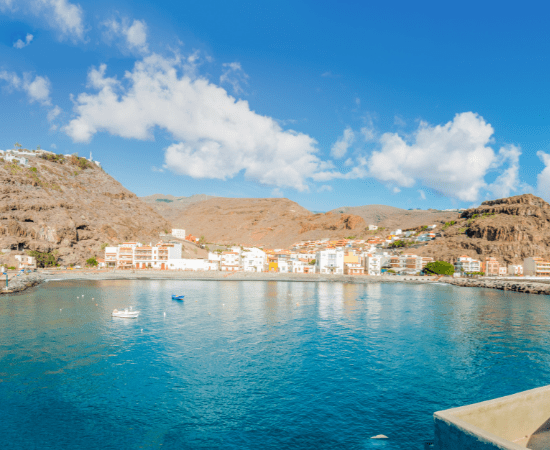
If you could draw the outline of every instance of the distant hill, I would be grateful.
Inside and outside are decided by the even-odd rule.
[[[431,242],[416,253],[432,256],[437,259],[454,262],[458,256],[467,255],[478,259],[490,256],[496,257],[501,263],[512,264],[522,264],[525,257],[536,256],[550,258],[550,205],[542,199],[531,194],[517,196],[484,202],[478,207],[464,211],[455,224],[444,230],[444,237]]]
[[[286,248],[298,241],[311,239],[347,237],[351,235],[364,235],[366,224],[360,217],[348,214],[313,214],[295,202],[282,198],[229,198],[216,197],[203,201],[189,204],[176,215],[177,208],[169,212],[172,222],[197,236],[204,236],[208,242],[262,246],[273,248]],[[158,211],[163,214],[164,209]]]
[[[186,209],[191,204],[205,201],[215,197],[203,194],[199,194],[188,197],[176,197],[171,195],[155,194],[144,197],[140,197],[140,200],[146,203],[161,215],[173,223],[176,228],[180,228],[184,226],[180,223],[176,222],[181,215],[182,211]]]
[[[407,210],[390,206],[374,204],[375,205],[368,205],[352,207],[342,207],[331,210],[332,213],[343,213],[356,215],[363,218],[367,224],[371,224],[393,229],[399,228],[404,229],[413,228],[425,225],[437,224],[437,223],[450,221],[459,217],[459,213],[455,212],[432,210]]]

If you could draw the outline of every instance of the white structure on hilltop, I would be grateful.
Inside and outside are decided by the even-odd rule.
[[[185,229],[172,229],[172,231],[171,233],[173,237],[181,239],[185,239],[186,235],[185,233]]]
[[[370,231],[374,231],[378,230],[378,226],[371,224],[369,225],[368,226],[368,230]]]
[[[241,259],[243,270],[247,272],[263,272],[265,267],[266,261],[266,253],[258,248],[245,248],[241,254]]]
[[[344,252],[341,250],[328,249],[330,250],[321,250],[316,253],[316,272],[319,273],[340,274],[344,274]]]

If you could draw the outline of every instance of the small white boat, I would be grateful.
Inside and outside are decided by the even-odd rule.
[[[139,314],[140,311],[135,311],[127,309],[120,311],[116,309],[112,312],[112,317],[127,318],[137,318]]]

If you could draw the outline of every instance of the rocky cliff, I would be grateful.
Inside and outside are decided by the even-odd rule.
[[[254,198],[248,199],[215,197],[207,200],[189,204],[175,217],[171,215],[174,225],[186,229],[186,232],[198,236],[204,236],[207,241],[226,244],[236,243],[245,245],[264,246],[270,248],[286,248],[298,241],[325,238],[341,238],[351,236],[364,236],[366,224],[362,218],[351,214],[313,214],[293,201],[279,198]]]
[[[443,229],[444,236],[421,249],[418,253],[432,256],[438,259],[454,262],[458,256],[465,255],[477,258],[483,258],[487,256],[495,256],[501,263],[512,264],[523,263],[523,258],[531,256],[538,256],[550,258],[550,205],[542,199],[531,194],[525,194],[518,196],[483,202],[479,207],[466,210],[456,222],[456,223]]]
[[[102,170],[83,158],[63,158],[59,155],[52,162],[36,157],[29,157],[31,167],[24,167],[0,159],[0,247],[3,251],[3,261],[11,254],[6,250],[16,251],[37,250],[43,252],[56,252],[61,264],[81,263],[91,256],[102,254],[101,245],[107,243],[115,244],[127,240],[141,240],[146,242],[158,240],[159,232],[171,229],[171,224]]]

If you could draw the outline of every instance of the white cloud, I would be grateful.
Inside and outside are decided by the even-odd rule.
[[[352,129],[348,126],[344,131],[342,136],[337,140],[337,142],[332,145],[331,150],[331,155],[335,158],[342,158],[346,153],[348,149],[355,140],[355,135]]]
[[[373,141],[375,140],[376,136],[376,134],[373,126],[366,126],[361,128],[361,134],[366,142]]]
[[[38,102],[45,106],[51,105],[50,92],[51,84],[47,77],[37,76],[33,77],[30,73],[24,73],[23,77],[19,77],[16,73],[4,71],[0,71],[0,80],[6,81],[9,87],[9,88],[20,91],[25,91],[30,102]]]
[[[55,143],[52,143],[50,146],[51,149],[57,149],[57,147]]]
[[[0,10],[14,12],[20,10],[24,13],[31,14],[37,16],[43,16],[50,26],[55,29],[60,33],[61,38],[69,38],[74,41],[80,40],[84,40],[84,14],[80,5],[73,4],[66,0],[0,0]]]
[[[422,190],[418,190],[418,191],[420,195],[420,199],[422,200],[426,200],[426,196],[424,191]]]
[[[279,188],[276,188],[272,190],[271,195],[273,197],[281,198],[284,197],[283,191]]]
[[[26,36],[25,41],[21,40],[23,39],[18,39],[18,40],[14,42],[13,47],[19,49],[21,49],[29,45],[32,41],[34,37],[32,34],[28,33]]]
[[[520,185],[519,174],[519,158],[521,154],[521,149],[513,145],[509,145],[499,149],[499,163],[502,164],[508,163],[508,167],[497,177],[493,183],[488,186],[488,190],[495,196],[498,198],[502,198],[510,196],[512,192],[516,191]]]
[[[76,142],[90,141],[94,134],[104,131],[122,137],[140,139],[152,139],[155,126],[169,132],[176,142],[166,149],[164,167],[180,174],[197,178],[226,179],[233,177],[242,171],[246,178],[277,187],[290,187],[303,191],[308,189],[307,179],[330,166],[317,158],[317,142],[308,135],[292,131],[284,131],[273,118],[260,115],[251,110],[248,102],[234,99],[223,89],[200,77],[194,78],[188,74],[179,75],[182,69],[189,61],[176,55],[172,60],[153,54],[136,63],[133,70],[126,73],[122,81],[105,76],[106,66],[91,70],[89,74],[89,86],[95,89],[97,93],[81,93],[75,100],[74,111],[77,116],[63,130]]]
[[[379,138],[375,138],[374,130],[367,127],[367,137],[373,136],[380,148],[359,157],[356,166],[346,173],[334,171],[322,171],[313,175],[314,181],[327,181],[333,179],[353,179],[371,177],[378,179],[393,190],[420,184],[444,195],[464,201],[476,201],[482,189],[505,196],[520,186],[518,171],[520,150],[514,146],[508,146],[501,148],[497,155],[491,147],[493,128],[482,117],[471,112],[458,114],[448,124],[432,126],[422,121],[418,128],[407,141],[396,133],[385,133]],[[486,184],[485,177],[491,170],[500,169],[507,164],[508,166],[492,184]]]
[[[222,74],[219,79],[220,85],[228,84],[231,85],[235,94],[238,95],[244,92],[242,85],[248,83],[249,76],[243,70],[240,63],[236,62],[230,63],[224,63],[223,66],[224,69]]]
[[[107,28],[106,36],[109,41],[117,37],[122,37],[126,48],[131,51],[137,51],[141,53],[148,53],[147,36],[147,26],[145,21],[135,20],[130,24],[130,20],[127,18],[123,18],[119,20],[115,19],[108,20],[102,24]]]
[[[333,187],[329,185],[322,185],[322,186],[318,188],[317,192],[321,193],[322,192],[329,192],[333,191]]]
[[[57,118],[62,111],[60,107],[56,105],[56,106],[49,111],[47,115],[47,119],[50,123],[51,122]]]
[[[538,151],[537,155],[541,160],[544,163],[545,167],[542,172],[537,175],[537,193],[546,200],[549,201],[550,199],[550,154],[546,153],[542,151]]]
[[[464,201],[475,201],[478,197],[479,191],[487,185],[483,179],[497,158],[493,150],[489,145],[494,129],[478,115],[471,112],[456,114],[453,120],[444,125],[431,126],[422,122],[413,136],[413,142],[407,143],[397,133],[384,133],[380,139],[381,149],[372,153],[368,159],[368,171],[370,175],[384,182],[403,187],[411,187],[418,182],[444,195],[457,198]]]
[[[401,189],[397,187],[393,187],[392,192],[396,194],[401,192]]]
[[[152,166],[151,169],[153,172],[157,172],[162,173],[164,172],[164,169],[163,168],[159,168],[155,166]]]

